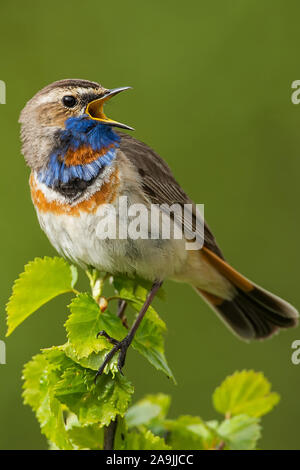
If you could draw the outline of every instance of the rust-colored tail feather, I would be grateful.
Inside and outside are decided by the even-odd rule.
[[[235,286],[235,294],[232,300],[225,300],[211,294],[200,289],[197,290],[220,316],[231,329],[240,337],[247,340],[256,339],[263,339],[269,337],[282,328],[295,327],[298,323],[298,312],[292,305],[271,293],[256,285],[244,277],[227,263],[207,248],[203,247],[202,251],[206,258],[217,270],[221,274]]]

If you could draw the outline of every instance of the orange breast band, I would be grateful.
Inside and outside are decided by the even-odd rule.
[[[118,170],[116,169],[114,173],[111,175],[109,180],[103,184],[100,190],[91,195],[91,197],[76,204],[65,203],[55,200],[49,201],[42,190],[38,188],[33,173],[30,177],[30,184],[32,200],[37,210],[44,213],[49,212],[56,215],[61,215],[66,214],[79,217],[82,212],[89,213],[95,213],[98,207],[103,204],[113,203],[117,196],[118,192],[119,181]]]

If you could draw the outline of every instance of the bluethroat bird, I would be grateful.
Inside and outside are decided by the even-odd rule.
[[[147,207],[178,204],[182,206],[189,204],[192,208],[191,224],[197,235],[197,222],[200,216],[193,203],[174,178],[167,164],[150,147],[116,128],[133,130],[129,126],[110,119],[104,114],[104,104],[114,96],[128,88],[106,89],[97,83],[78,79],[67,79],[50,84],[37,93],[26,105],[20,115],[22,148],[25,159],[31,169],[30,184],[32,198],[41,227],[58,253],[71,262],[85,268],[90,267],[114,275],[137,276],[152,282],[152,288],[137,318],[126,337],[121,342],[112,338],[105,332],[100,332],[114,345],[98,372],[99,376],[115,353],[119,352],[118,365],[120,372],[124,364],[126,352],[146,311],[164,280],[169,279],[189,283],[236,335],[247,340],[268,338],[280,329],[296,326],[299,313],[293,306],[250,281],[228,264],[207,224],[202,220],[202,245],[200,249],[192,250],[186,248],[186,240],[173,237],[165,238],[130,238],[126,237],[104,238],[99,235],[97,227],[101,225],[104,209],[111,208],[111,218],[117,214],[119,227],[126,222],[116,209],[121,197],[127,196],[127,204],[142,204]]]

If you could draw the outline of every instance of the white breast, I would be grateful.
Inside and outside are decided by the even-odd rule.
[[[163,240],[139,239],[133,240],[129,238],[125,239],[102,239],[99,235],[99,226],[103,223],[103,214],[107,222],[110,218],[109,213],[103,213],[101,205],[95,213],[82,213],[78,216],[68,215],[59,215],[37,211],[39,221],[42,228],[57,251],[73,263],[78,264],[84,268],[92,266],[99,270],[113,274],[120,273],[132,275],[136,274],[141,277],[151,280],[168,278],[176,276],[176,272],[181,270],[186,258],[185,244],[184,240]],[[118,216],[117,221],[123,233],[126,228],[122,226],[122,221]],[[115,213],[112,209],[111,219],[114,218]]]
[[[118,195],[110,205],[93,203],[88,210],[72,211],[68,212],[53,210],[52,204],[66,204],[66,199],[44,185],[35,181],[36,189],[41,192],[48,203],[48,210],[36,203],[35,207],[41,227],[59,254],[85,269],[90,266],[111,274],[137,275],[142,278],[153,281],[157,279],[163,280],[167,278],[188,283],[221,296],[228,291],[228,282],[201,256],[201,252],[186,250],[186,241],[182,239],[161,239],[161,220],[157,228],[154,224],[154,230],[159,233],[160,239],[151,239],[145,231],[140,238],[134,239],[129,235],[125,240],[118,237],[102,239],[101,232],[104,224],[116,222],[117,234],[126,232],[128,228],[128,221],[122,217],[119,208],[120,198],[127,197],[128,206],[135,204],[149,204],[143,193],[135,183],[136,179],[124,178],[127,183],[120,186]],[[89,193],[75,203],[66,205],[68,209],[75,208],[82,201],[91,201],[94,193],[99,187],[99,182],[89,189]],[[173,233],[172,222],[171,233]]]
[[[139,203],[148,204],[144,196],[136,186],[129,189],[128,185],[119,191],[122,196],[118,196],[111,205],[101,204],[94,209],[89,211],[83,209],[76,213],[59,213],[50,209],[45,211],[42,207],[35,206],[41,227],[46,234],[52,244],[60,254],[72,262],[84,268],[92,266],[99,270],[113,274],[120,273],[128,275],[137,275],[143,278],[151,280],[176,277],[176,273],[181,271],[187,257],[184,240],[153,239],[149,238],[148,233],[143,233],[142,238],[133,239],[129,236],[125,239],[120,239],[119,232],[126,233],[128,226],[128,221],[121,216],[119,208],[120,197],[126,196],[128,205]],[[42,192],[44,197],[52,203],[67,204],[64,198],[41,183],[35,181],[36,189]],[[117,237],[103,239],[101,232],[104,223],[115,221],[117,229]],[[89,197],[94,193],[91,187]],[[76,207],[76,203],[73,203],[72,208]]]

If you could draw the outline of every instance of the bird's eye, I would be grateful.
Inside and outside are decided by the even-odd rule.
[[[62,98],[62,102],[66,107],[70,108],[74,107],[77,103],[77,101],[75,97],[70,95],[67,95]]]

